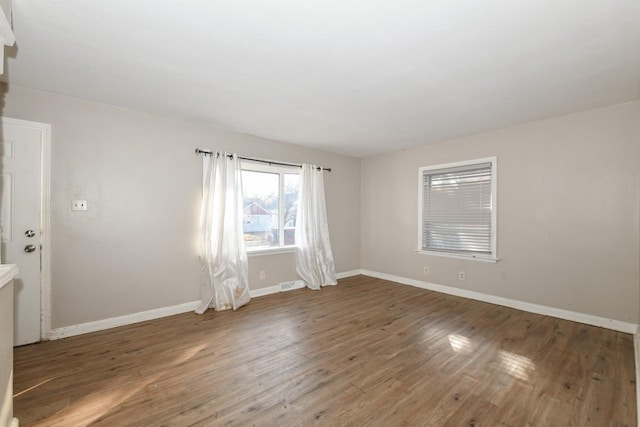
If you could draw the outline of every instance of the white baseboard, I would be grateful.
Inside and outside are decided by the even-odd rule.
[[[635,361],[636,383],[637,412],[637,419],[640,420],[640,339],[637,331],[634,335],[634,343]]]
[[[195,301],[187,303],[140,312],[127,315],[74,325],[53,329],[50,331],[50,339],[53,340],[117,327],[159,318],[183,313],[195,310],[201,301]]]
[[[258,289],[250,290],[250,295],[252,298],[259,297],[276,293],[281,292],[281,288],[280,284]],[[341,279],[357,275],[362,274],[362,270],[352,270],[347,272],[337,273],[335,278]],[[300,286],[297,285],[289,290],[299,289],[304,287],[304,285]]]
[[[250,290],[250,294],[251,298],[254,298],[268,295],[280,292],[280,285],[275,285],[267,287],[253,290]]]
[[[51,330],[49,336],[49,340],[54,340],[103,330],[145,321],[179,314],[195,310],[201,301],[194,301],[192,302],[140,312],[127,315],[74,325],[57,328]],[[250,297],[255,298],[279,292],[281,291],[280,284],[258,289],[250,290]],[[360,269],[351,271],[337,274],[338,278],[350,277],[361,273]]]
[[[447,294],[495,304],[533,313],[550,316],[627,333],[635,334],[639,328],[637,324],[581,313],[525,302],[457,288],[411,279],[364,269],[361,274],[403,284]]]
[[[587,324],[606,328],[627,333],[636,334],[638,326],[636,324],[539,305],[441,285],[406,278],[368,270],[354,270],[337,274],[338,279],[361,274],[433,291],[496,304],[538,314],[546,315]],[[54,340],[131,324],[192,311],[198,307],[200,300],[192,302],[111,318],[53,329],[50,332],[50,339]],[[281,292],[280,285],[275,285],[250,291],[251,298],[255,298]],[[636,361],[640,365],[640,344],[636,343]],[[635,372],[640,375],[639,370]],[[640,392],[637,397],[640,399]]]
[[[305,288],[305,282],[302,280],[295,280],[293,281],[283,282],[279,284],[280,290],[282,292]]]
[[[357,270],[353,270],[336,274],[336,278],[339,279],[341,279],[358,275],[363,274],[362,271],[363,270],[358,269]]]

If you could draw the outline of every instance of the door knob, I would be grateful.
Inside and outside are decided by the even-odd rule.
[[[34,252],[36,250],[36,246],[34,245],[26,245],[24,249],[25,252],[28,253]]]
[[[35,235],[35,234],[34,230],[29,230],[25,231],[25,236],[28,237],[34,237]]]

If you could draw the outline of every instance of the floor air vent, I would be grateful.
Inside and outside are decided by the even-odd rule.
[[[299,280],[295,281],[291,281],[285,282],[280,283],[280,290],[281,292],[288,291],[296,289],[299,289],[304,287],[304,285],[303,281]]]

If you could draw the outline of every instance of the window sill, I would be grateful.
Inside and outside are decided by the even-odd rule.
[[[267,248],[251,249],[247,249],[247,253],[248,257],[258,256],[269,255],[284,253],[291,253],[295,252],[295,246],[288,246],[284,247]]]
[[[451,253],[431,251],[426,251],[421,249],[417,249],[416,252],[423,255],[430,255],[450,258],[470,260],[478,261],[483,262],[495,263],[501,259],[499,258],[488,256],[466,255]]]

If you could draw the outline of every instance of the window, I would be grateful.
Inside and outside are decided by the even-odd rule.
[[[446,256],[465,257],[495,261],[496,257],[496,157],[464,162],[425,167],[419,168],[419,252]]]
[[[295,230],[299,183],[299,173],[297,169],[256,164],[249,162],[244,162],[242,167],[243,193],[243,224],[244,238],[248,251],[288,247],[295,245]]]

